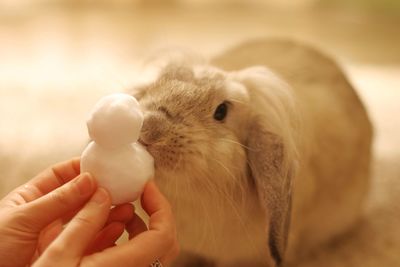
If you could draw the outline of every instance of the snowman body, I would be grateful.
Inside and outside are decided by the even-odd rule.
[[[93,139],[82,153],[81,158],[81,172],[90,172],[96,179],[99,186],[107,189],[110,194],[112,202],[115,205],[134,201],[140,196],[147,181],[154,176],[154,163],[153,159],[144,146],[137,142],[143,121],[143,115],[136,99],[129,95],[125,94],[114,94],[102,98],[95,106],[87,123],[90,137]]]

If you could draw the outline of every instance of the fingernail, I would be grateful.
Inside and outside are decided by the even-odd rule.
[[[103,188],[99,188],[93,196],[92,199],[92,201],[98,204],[102,204],[107,201],[109,197],[107,192]]]
[[[91,175],[88,173],[84,173],[80,175],[75,182],[76,185],[81,196],[83,196],[87,195],[92,192],[93,187],[93,183]]]

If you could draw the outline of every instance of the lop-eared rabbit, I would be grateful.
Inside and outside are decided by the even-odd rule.
[[[156,182],[170,201],[175,214],[182,256],[175,262],[175,266],[239,266],[243,267],[262,266],[280,266],[288,259],[292,260],[343,233],[355,224],[361,215],[363,202],[368,190],[371,153],[372,127],[363,104],[341,69],[332,59],[312,48],[292,41],[278,40],[256,40],[235,47],[216,57],[206,64],[186,63],[172,63],[163,68],[155,80],[145,85],[134,88],[133,95],[138,98],[145,115],[140,141],[145,144],[155,160]]]

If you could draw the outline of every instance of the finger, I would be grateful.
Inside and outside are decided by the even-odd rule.
[[[144,221],[135,213],[133,216],[133,218],[127,223],[126,228],[127,231],[129,235],[129,239],[131,239],[138,235],[139,234],[147,230],[149,230],[148,229]]]
[[[135,207],[130,203],[126,203],[113,207],[111,210],[109,216],[107,220],[106,225],[112,222],[117,222],[126,223],[132,219],[134,213]],[[63,223],[65,224],[69,222],[82,208],[83,207],[79,207],[79,208],[72,211],[66,213],[62,218]]]
[[[94,192],[96,188],[96,182],[92,176],[87,173],[83,173],[78,177],[48,194],[26,204],[19,206],[20,212],[29,223],[30,229],[37,229],[35,230],[40,231],[46,226],[53,221],[61,217],[67,213],[75,210],[84,204]]]
[[[173,244],[168,238],[164,238],[164,235],[155,233],[155,232],[149,230],[144,232],[127,242],[117,246],[111,247],[99,253],[95,253],[85,257],[81,262],[81,266],[101,266],[102,264],[105,266],[118,266],[122,267],[135,266],[149,266],[151,263],[165,255],[166,251],[169,251]]]
[[[39,174],[31,180],[19,187],[14,190],[7,195],[5,199],[11,199],[13,203],[17,203],[19,205],[32,201],[48,193],[57,188],[76,177],[80,172],[80,158],[75,158],[73,159],[59,163],[47,169]]]
[[[149,229],[168,232],[169,231],[175,232],[175,227],[174,220],[170,204],[167,200],[161,193],[156,185],[152,180],[146,184],[141,200],[143,208],[150,217],[149,220]]]
[[[84,205],[80,206],[78,208],[71,211],[67,212],[63,215],[61,219],[64,225],[65,224],[66,224],[72,220],[72,218],[76,216],[78,212],[82,209]],[[85,202],[84,204],[86,204]]]
[[[38,242],[37,250],[40,256],[44,251],[51,243],[61,232],[63,228],[63,224],[61,220],[56,220],[45,228],[41,233]]]
[[[101,251],[109,247],[113,246],[120,236],[123,234],[125,226],[123,223],[119,222],[111,222],[111,223],[101,230],[101,231],[91,243],[91,245],[89,245],[89,249],[87,249],[86,254],[90,254]]]
[[[99,188],[90,200],[76,216],[71,221],[61,234],[53,242],[47,249],[44,254],[48,253],[48,257],[58,258],[58,261],[62,262],[65,260],[75,259],[78,261],[86,251],[90,243],[101,229],[105,223],[110,210],[111,202],[109,194],[103,188]]]
[[[61,220],[56,220],[56,221],[47,226],[40,234],[38,241],[36,250],[31,262],[36,262],[36,261],[51,243],[59,234],[62,230],[63,226]]]
[[[84,258],[82,262],[83,266],[87,265],[94,266],[101,264],[113,266],[148,266],[157,259],[161,258],[169,251],[170,251],[177,241],[176,236],[175,224],[169,203],[161,194],[153,182],[150,182],[145,188],[142,198],[142,205],[146,211],[150,216],[150,229],[136,236],[129,241],[121,245],[104,250],[102,253],[96,253]]]
[[[112,208],[109,215],[105,226],[92,242],[87,251],[86,254],[91,254],[100,251],[104,250],[106,248],[113,246],[114,244],[123,233],[124,232],[125,224],[131,220],[134,214],[134,206],[130,203],[124,203],[126,204],[119,205]]]
[[[163,256],[159,258],[160,262],[162,263],[164,267],[169,266],[170,266],[175,259],[176,259],[179,254],[180,250],[179,244],[177,241],[168,252]]]
[[[130,221],[134,215],[134,206],[130,203],[126,203],[121,205],[116,206],[111,210],[106,224],[108,224],[112,222],[117,222],[126,223]]]
[[[147,184],[144,192],[142,198],[142,203],[144,210],[148,213],[150,217],[149,222],[149,229],[154,229],[167,233],[166,239],[168,235],[173,240],[169,247],[168,252],[163,255],[158,257],[158,259],[164,266],[168,266],[177,256],[179,252],[179,247],[176,236],[175,224],[170,222],[175,222],[172,213],[171,208],[167,200],[161,193],[155,183],[152,181]]]
[[[68,182],[80,174],[80,158],[78,157],[72,159],[59,163],[47,169],[40,173],[31,180],[26,183],[27,186],[32,186],[38,189],[42,196],[50,192]]]

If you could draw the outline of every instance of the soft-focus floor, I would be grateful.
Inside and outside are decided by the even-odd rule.
[[[286,36],[306,41],[321,48],[337,58],[344,68],[366,104],[376,129],[374,173],[370,196],[367,202],[363,222],[349,234],[296,265],[304,267],[400,266],[400,141],[400,20],[380,15],[367,15],[361,12],[318,9],[313,11],[268,10],[258,7],[239,6],[233,7],[199,7],[195,9],[140,6],[126,6],[122,8],[100,7],[89,9],[51,6],[16,10],[0,11],[0,192],[1,196],[51,163],[79,154],[86,140],[85,117],[88,111],[100,96],[112,92],[126,90],[137,78],[141,62],[159,48],[184,46],[209,56],[248,38],[271,36]]]

